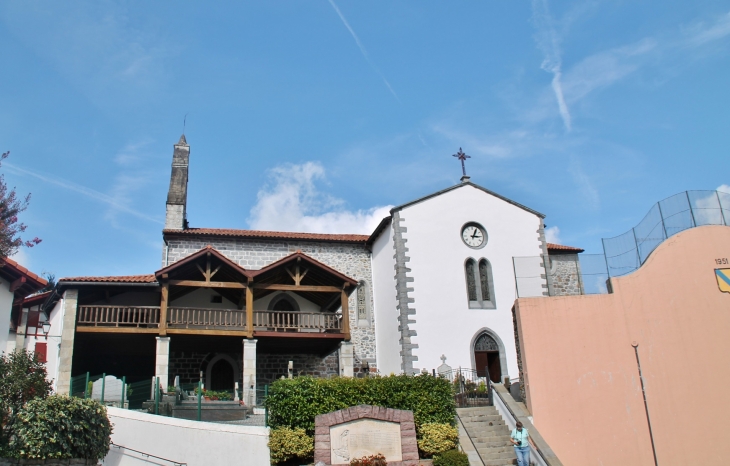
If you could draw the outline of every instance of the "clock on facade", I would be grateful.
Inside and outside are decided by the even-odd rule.
[[[485,246],[487,239],[486,230],[480,224],[473,222],[469,222],[462,227],[461,235],[462,239],[467,246],[477,249]]]

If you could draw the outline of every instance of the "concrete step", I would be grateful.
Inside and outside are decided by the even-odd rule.
[[[514,447],[510,444],[508,445],[506,444],[499,445],[501,446],[483,447],[477,445],[477,451],[481,454],[496,453],[500,453],[507,452],[513,455],[514,451]]]
[[[497,409],[493,406],[486,406],[482,407],[460,408],[455,409],[460,417],[467,416],[477,415],[482,414],[491,414],[498,413]]]
[[[480,453],[481,458],[485,461],[492,460],[508,460],[515,459],[516,455],[514,451],[509,451],[505,452],[496,452]]]
[[[487,438],[499,436],[509,435],[509,430],[504,426],[487,426],[485,427],[481,427],[477,429],[465,429],[471,439]]]
[[[516,464],[516,457],[513,459],[508,459],[486,460],[481,460],[484,462],[484,466],[510,466],[514,464]]]
[[[502,417],[497,414],[493,415],[482,415],[467,417],[463,417],[459,419],[465,424],[477,423],[482,422],[498,422],[502,421]]]
[[[507,445],[511,445],[511,442],[509,440],[510,436],[493,436],[495,437],[477,438],[473,438],[472,441],[476,448],[485,447],[489,447]]]
[[[486,420],[478,422],[462,422],[465,428],[469,429],[472,428],[476,428],[484,426],[490,427],[495,426],[505,426],[504,421],[500,420]]]

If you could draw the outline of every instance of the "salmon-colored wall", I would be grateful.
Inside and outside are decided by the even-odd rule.
[[[663,242],[638,270],[627,276],[612,279],[613,294],[601,295],[518,299],[515,308],[519,334],[528,407],[532,413],[535,426],[565,465],[654,465],[652,451],[633,342],[637,343],[658,460],[660,465],[726,464],[730,458],[730,295],[719,290],[714,269],[730,267],[716,264],[716,259],[730,258],[730,228],[722,226],[703,226],[680,233]]]

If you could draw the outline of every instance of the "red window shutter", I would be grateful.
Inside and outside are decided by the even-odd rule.
[[[43,363],[47,362],[47,343],[41,343],[37,342],[35,346],[35,352],[38,356],[38,360]]]
[[[39,326],[40,311],[30,311],[28,312],[27,323],[27,329],[36,328]]]

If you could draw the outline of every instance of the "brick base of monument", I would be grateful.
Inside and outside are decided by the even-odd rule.
[[[400,425],[400,434],[402,461],[389,461],[388,466],[418,466],[419,459],[413,411],[402,410],[366,405],[361,405],[321,415],[315,417],[314,460],[315,464],[321,461],[326,465],[332,465],[330,428],[348,422],[363,419],[367,419],[397,423]]]

